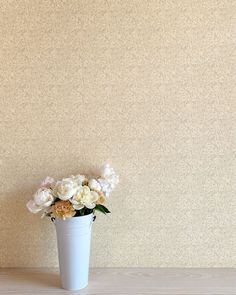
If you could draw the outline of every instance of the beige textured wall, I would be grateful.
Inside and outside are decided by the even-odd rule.
[[[0,206],[0,266],[57,266],[55,234],[53,224],[27,212],[25,204],[43,177],[47,175],[59,177],[78,172],[87,172],[108,160],[120,174],[121,183],[108,203],[113,214],[108,218],[99,216],[94,227],[91,266],[202,266],[236,266],[236,157],[235,42],[235,27],[236,0],[155,0],[151,1],[73,0],[69,1],[1,0],[0,11],[0,164]]]

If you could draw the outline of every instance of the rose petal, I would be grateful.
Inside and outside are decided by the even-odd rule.
[[[33,200],[30,200],[26,205],[29,211],[35,214],[41,211],[43,209],[38,206],[37,205]]]

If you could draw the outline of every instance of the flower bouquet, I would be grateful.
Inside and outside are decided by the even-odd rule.
[[[118,183],[119,179],[114,170],[109,164],[105,164],[100,170],[99,176],[95,177],[91,177],[81,174],[60,180],[56,181],[52,178],[48,177],[42,182],[40,187],[36,192],[31,200],[26,204],[30,212],[35,213],[41,212],[42,217],[48,216],[55,223],[57,236],[59,262],[62,287],[68,290],[78,290],[84,288],[88,282],[89,259],[90,253],[91,227],[95,217],[95,212],[99,211],[106,214],[111,212],[104,205],[107,199]]]

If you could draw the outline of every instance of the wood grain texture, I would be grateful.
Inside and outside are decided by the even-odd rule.
[[[0,235],[0,267],[58,267],[55,231],[54,226],[27,211],[25,204],[30,199],[43,178],[49,175],[57,179],[80,173],[94,173],[104,161],[110,162],[120,176],[120,184],[109,199],[107,205],[112,213],[108,218],[98,217],[94,225],[91,254],[91,267],[236,267],[236,76],[236,0],[42,0],[0,0],[0,200],[1,212]]]
[[[66,291],[60,288],[59,270],[55,268],[49,268],[7,269],[2,268],[0,271],[0,294],[15,294],[19,295],[32,294],[32,290],[35,295],[44,294],[74,294],[76,293],[85,295],[114,294],[124,295],[135,294],[151,294],[156,295],[161,294],[165,295],[169,294],[182,295],[186,294],[190,295],[195,294],[220,294],[224,295],[231,294],[236,294],[236,269],[225,268],[205,269],[193,269],[187,268],[183,269],[169,268],[95,268],[91,269],[90,274],[89,286],[78,292],[74,292]]]

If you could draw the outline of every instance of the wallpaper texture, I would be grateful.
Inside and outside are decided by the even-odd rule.
[[[172,267],[236,267],[236,133],[235,66],[236,0],[149,0],[125,0],[121,1],[103,0],[40,1],[36,0],[1,0],[0,11],[0,216],[0,267],[57,266],[57,252],[54,225],[47,219],[43,220],[27,211],[25,204],[43,178],[48,175],[57,178],[80,172],[90,172],[97,169],[103,162],[109,161],[120,174],[120,184],[109,200],[108,206],[113,213],[108,218],[99,214],[93,228],[91,266],[149,266]]]

